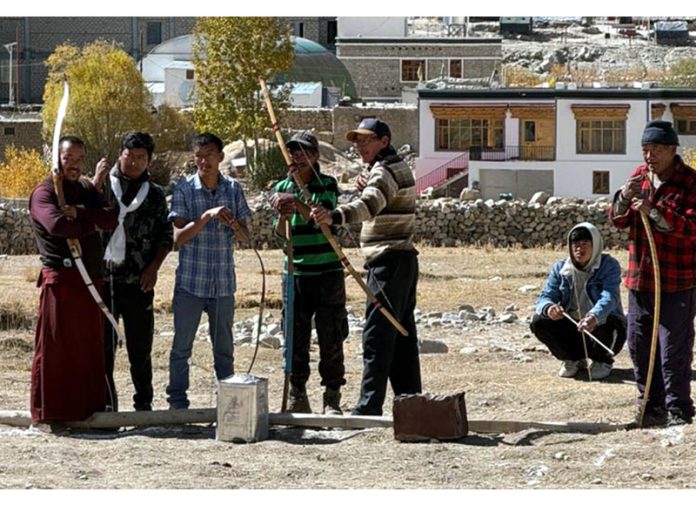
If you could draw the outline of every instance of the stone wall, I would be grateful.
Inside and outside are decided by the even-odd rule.
[[[392,132],[392,144],[396,149],[405,144],[409,144],[413,150],[418,151],[418,110],[416,106],[400,104],[389,106],[367,106],[337,107],[333,109],[333,117],[334,145],[337,149],[347,149],[351,144],[346,140],[345,135],[347,131],[355,129],[362,119],[368,117],[376,117],[388,124]]]
[[[330,143],[339,150],[344,150],[352,146],[345,138],[345,133],[355,128],[364,117],[376,117],[389,124],[392,132],[392,143],[397,149],[405,144],[409,144],[413,150],[418,151],[418,108],[414,105],[400,104],[398,105],[383,105],[367,106],[357,105],[345,107],[341,106],[330,109],[316,109],[292,108],[288,110],[280,121],[281,128],[294,130],[313,129],[319,133],[319,139]]]
[[[627,232],[613,228],[607,218],[608,202],[579,202],[564,200],[545,205],[523,201],[481,200],[465,202],[449,198],[418,201],[416,242],[437,246],[490,245],[501,247],[510,246],[534,247],[548,245],[556,246],[565,244],[567,233],[574,225],[588,220],[598,227],[608,247],[625,247],[627,243]],[[35,254],[36,252],[27,211],[12,204],[0,203],[0,254]],[[258,248],[276,248],[280,245],[272,233],[271,224],[274,213],[266,203],[251,204],[252,214],[249,225]],[[341,228],[337,234],[343,247],[356,247],[360,225],[351,227],[350,234]],[[239,243],[238,247],[245,248],[246,244]]]

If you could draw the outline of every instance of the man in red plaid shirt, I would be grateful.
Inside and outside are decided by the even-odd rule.
[[[661,277],[661,304],[659,333],[655,364],[643,426],[690,424],[695,412],[690,393],[690,385],[694,338],[694,318],[696,314],[696,172],[677,155],[678,137],[669,121],[652,121],[646,125],[641,141],[644,164],[638,167],[615,196],[609,212],[612,222],[618,228],[629,228],[629,261],[626,285],[629,290],[628,319],[628,344],[641,403],[647,378],[654,311],[654,276],[648,240],[639,212],[648,216],[656,245]]]

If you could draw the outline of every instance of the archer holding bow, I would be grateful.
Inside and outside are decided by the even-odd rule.
[[[690,394],[691,367],[694,341],[694,318],[696,313],[696,173],[677,155],[678,137],[669,121],[651,121],[645,127],[641,141],[644,164],[635,169],[625,184],[615,195],[609,216],[617,228],[629,228],[629,260],[626,286],[629,290],[628,307],[628,347],[634,366],[634,374],[642,406],[638,418],[639,426],[692,423],[694,407]],[[659,274],[660,282],[655,282],[654,272]],[[651,252],[650,241],[655,246]]]
[[[102,312],[82,278],[68,245],[68,239],[79,239],[85,268],[95,287],[101,291],[103,275],[103,247],[98,229],[114,229],[118,222],[118,208],[108,206],[89,180],[81,177],[85,166],[86,151],[84,142],[76,136],[65,136],[58,141],[57,164],[54,168],[55,176],[47,178],[33,189],[30,199],[30,215],[42,265],[37,285],[41,288],[39,312],[31,379],[31,413],[33,423],[47,423],[82,420],[105,408],[106,386],[103,347],[103,325]],[[106,163],[103,158],[96,167]],[[58,204],[64,199],[65,205]]]

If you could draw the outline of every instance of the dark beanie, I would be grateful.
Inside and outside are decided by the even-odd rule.
[[[587,228],[583,227],[577,227],[571,231],[569,238],[569,242],[571,243],[584,240],[588,240],[592,241],[592,237],[591,233]]]
[[[648,123],[646,126],[641,139],[641,146],[650,143],[654,144],[675,145],[679,145],[678,137],[670,121],[655,120]]]

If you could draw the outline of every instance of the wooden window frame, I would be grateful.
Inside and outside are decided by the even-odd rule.
[[[462,118],[452,119],[440,118],[435,120],[435,151],[466,151],[473,147],[492,149],[504,149],[504,120],[495,118]]]
[[[626,154],[626,119],[576,119],[576,154],[581,155],[594,155],[598,154],[609,155],[615,155]]]
[[[418,73],[418,67],[422,65],[423,71],[423,77],[426,78],[427,74],[427,59],[402,59],[400,67],[400,77],[402,83],[413,82],[419,82]]]
[[[597,170],[592,172],[592,193],[595,194],[607,195],[610,194],[610,172],[605,170]]]
[[[449,60],[448,69],[448,76],[451,78],[455,78],[459,79],[463,78],[463,63],[462,59],[451,59]],[[452,68],[453,63],[458,64],[459,75],[453,75]]]

